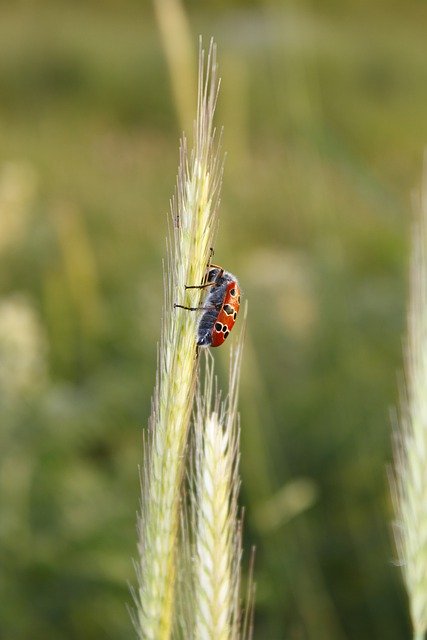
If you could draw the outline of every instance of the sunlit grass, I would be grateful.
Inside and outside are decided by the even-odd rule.
[[[279,4],[283,12],[266,10],[266,4],[223,3],[210,13],[206,3],[186,3],[195,42],[198,33],[214,33],[221,43],[222,94],[218,115],[225,128],[224,147],[229,153],[216,258],[238,275],[252,307],[241,398],[244,493],[247,532],[257,540],[258,634],[259,638],[280,636],[284,617],[297,632],[329,639],[338,635],[325,619],[325,596],[352,637],[400,639],[408,635],[406,609],[398,573],[389,563],[392,553],[384,513],[384,461],[389,458],[387,407],[394,402],[403,320],[408,193],[418,178],[420,153],[427,137],[425,65],[426,43],[421,3],[402,2]],[[106,631],[121,640],[133,633],[124,607],[134,545],[134,518],[138,489],[134,470],[139,460],[139,430],[149,412],[162,293],[159,277],[168,195],[176,173],[178,128],[167,68],[151,2],[63,3],[46,0],[30,8],[30,3],[2,3],[0,26],[0,151],[1,161],[29,165],[39,184],[22,237],[2,255],[2,298],[18,294],[34,309],[48,340],[49,381],[37,410],[24,399],[12,425],[3,420],[2,433],[11,434],[4,451],[4,509],[17,526],[3,529],[4,574],[8,587],[0,604],[3,634],[20,640],[71,636],[104,637]],[[93,251],[104,328],[101,334],[82,331],[76,281],[70,282],[52,215],[65,203],[79,213]],[[316,490],[315,506],[289,522],[286,508],[280,515],[275,500],[302,475]],[[309,553],[315,550],[322,566],[313,579]],[[304,270],[304,280],[287,260],[295,254]],[[317,104],[298,107],[304,97],[314,95]],[[228,345],[215,356],[222,364]],[[364,570],[354,580],[354,565]]]
[[[197,114],[195,129],[194,149],[189,152],[185,138],[181,142],[179,167],[176,191],[171,204],[170,233],[168,239],[168,251],[164,277],[165,283],[165,296],[157,378],[142,475],[142,505],[139,526],[139,588],[137,602],[137,629],[140,637],[149,640],[162,640],[170,637],[173,623],[174,594],[181,491],[184,472],[186,442],[195,389],[197,364],[196,340],[198,316],[183,309],[175,309],[174,304],[179,301],[196,307],[200,305],[203,293],[200,289],[193,289],[193,297],[186,290],[187,283],[202,283],[213,243],[221,173],[221,168],[213,120],[218,90],[216,70],[216,48],[211,44],[206,63],[202,50],[200,54]]]

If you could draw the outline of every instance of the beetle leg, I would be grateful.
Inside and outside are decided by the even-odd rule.
[[[181,308],[186,310],[195,311],[202,310],[206,307],[200,306],[202,307],[191,307],[182,305],[175,303],[174,304],[174,308]]]
[[[203,289],[211,286],[215,286],[216,283],[215,282],[213,283],[208,283],[200,285],[185,285],[185,289]]]

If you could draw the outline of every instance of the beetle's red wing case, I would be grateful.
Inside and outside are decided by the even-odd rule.
[[[210,265],[210,269],[205,277],[202,285],[192,285],[185,287],[188,289],[211,288],[205,298],[203,307],[191,307],[177,304],[173,306],[193,311],[200,309],[204,311],[200,319],[197,331],[197,347],[216,347],[221,345],[228,336],[235,323],[240,306],[240,297],[241,291],[235,276],[216,265]]]
[[[232,281],[228,284],[221,310],[220,310],[212,328],[211,347],[221,346],[228,336],[235,323],[240,306],[240,289],[236,281]]]

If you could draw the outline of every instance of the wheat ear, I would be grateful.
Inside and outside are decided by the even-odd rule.
[[[238,385],[242,351],[242,336],[237,347],[230,355],[229,396],[222,402],[215,384],[212,355],[206,354],[204,390],[198,391],[194,424],[194,458],[191,493],[192,501],[192,520],[194,533],[193,548],[193,638],[200,640],[232,640],[240,638],[240,568],[242,551],[241,542],[241,524],[238,517],[238,505],[237,501],[240,483],[238,471],[239,453],[239,428],[237,422],[237,407]]]
[[[406,387],[402,398],[399,424],[396,430],[396,442],[394,460],[394,471],[392,484],[396,518],[394,527],[399,559],[409,599],[410,612],[415,640],[423,640],[427,627],[427,161],[425,165],[423,192],[418,206],[413,238],[407,336],[405,354],[405,371]]]
[[[202,292],[196,288],[186,293],[185,284],[199,284],[203,279],[214,234],[221,176],[221,168],[213,121],[218,89],[215,45],[211,43],[206,62],[200,46],[197,116],[194,131],[194,150],[188,155],[186,140],[182,138],[176,192],[171,203],[171,219],[164,282],[165,295],[156,387],[154,393],[142,475],[142,502],[139,520],[139,553],[136,627],[140,639],[166,640],[171,634],[176,559],[175,555],[179,520],[180,498],[188,425],[193,403],[196,374],[196,333],[198,314],[181,309],[174,309],[174,302],[196,307],[200,305]]]

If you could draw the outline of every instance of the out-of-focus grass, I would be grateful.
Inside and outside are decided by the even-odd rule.
[[[426,140],[425,24],[419,2],[316,2],[304,8],[278,2],[188,5],[195,46],[199,31],[218,41],[222,86],[218,122],[225,126],[224,145],[228,152],[216,259],[238,275],[251,308],[241,396],[243,501],[247,506],[246,538],[258,546],[256,638],[402,638],[409,632],[405,602],[388,534],[389,506],[383,465],[389,459],[388,408],[394,401],[404,311],[409,194],[418,177],[423,147]],[[25,202],[24,227],[1,248],[0,304],[20,300],[40,333],[45,374],[42,383],[12,399],[2,388],[0,485],[3,501],[0,535],[1,566],[0,629],[4,638],[127,638],[133,634],[125,608],[135,549],[134,521],[138,498],[137,464],[140,460],[140,428],[148,419],[162,296],[161,266],[169,195],[174,180],[179,132],[166,67],[152,13],[138,3],[44,3],[36,7],[16,3],[0,5],[0,166],[25,167],[15,197]],[[312,500],[307,502],[294,488],[310,486]],[[284,512],[259,522],[274,504]],[[24,175],[34,177],[30,202]],[[224,364],[226,347],[214,355]]]

